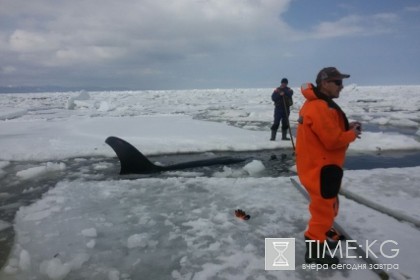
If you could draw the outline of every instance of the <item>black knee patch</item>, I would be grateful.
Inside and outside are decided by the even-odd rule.
[[[327,165],[321,168],[320,181],[321,195],[322,197],[327,199],[336,197],[338,195],[340,188],[343,175],[343,171],[342,168],[337,165]]]

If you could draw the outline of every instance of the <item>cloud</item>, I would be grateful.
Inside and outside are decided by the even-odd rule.
[[[48,35],[36,32],[32,32],[18,29],[10,36],[9,42],[10,50],[17,52],[25,52],[23,53],[32,52],[43,52],[52,50],[57,46],[53,40],[49,40]]]
[[[396,14],[388,13],[383,13],[381,14],[376,14],[368,16],[350,15],[333,22],[322,22],[313,29],[311,37],[318,39],[340,37],[359,36],[368,36],[387,33],[393,31],[393,24],[398,20],[398,16]]]
[[[418,6],[409,6],[404,8],[404,11],[411,12],[420,12],[420,5],[416,5]]]
[[[256,1],[224,0],[193,0],[161,1],[157,0],[105,1],[101,0],[85,1],[60,1],[38,0],[36,5],[31,4],[18,7],[13,0],[5,0],[0,16],[6,15],[14,21],[15,29],[10,31],[8,46],[9,51],[27,56],[33,53],[49,65],[67,65],[69,61],[89,63],[93,60],[104,61],[133,56],[161,56],[166,59],[170,56],[179,57],[179,54],[197,54],[230,47],[239,40],[245,41],[258,40],[258,36],[267,36],[267,31],[273,28],[280,30],[285,26],[278,17],[286,8],[289,1],[269,0]]]
[[[53,83],[70,82],[66,76],[58,77],[66,72],[77,72],[81,75],[92,76],[91,80],[97,82],[102,80],[109,82],[120,73],[122,79],[138,79],[140,84],[142,78],[149,80],[151,76],[167,78],[171,73],[189,65],[208,65],[212,63],[222,63],[238,55],[238,50],[257,49],[256,45],[264,45],[267,40],[282,38],[291,31],[281,17],[287,10],[291,0],[180,0],[173,1],[161,0],[127,0],[123,1],[105,0],[75,1],[35,0],[22,5],[13,0],[1,0],[0,19],[0,63],[5,67],[14,67],[13,75],[21,74],[20,81],[26,76],[37,82],[41,81],[40,74]]]
[[[16,72],[16,68],[12,66],[4,66],[6,67],[1,67],[1,73],[6,74],[8,74]]]
[[[363,16],[358,14],[349,15],[336,20],[325,21],[314,26],[313,22],[325,20],[325,16],[311,12],[308,18],[301,7],[288,9],[299,1],[285,0],[147,0],[75,0],[71,1],[41,0],[27,1],[24,6],[17,0],[0,0],[0,59],[2,84],[34,85],[45,84],[80,86],[84,84],[144,88],[177,88],[248,85],[257,86],[256,81],[261,85],[276,79],[279,71],[296,71],[296,76],[302,75],[301,62],[321,57],[320,50],[327,50],[332,43],[340,42],[341,38],[386,34],[403,25],[395,14],[387,13]],[[343,10],[332,5],[322,7],[336,15]],[[345,13],[357,11],[348,8]]]

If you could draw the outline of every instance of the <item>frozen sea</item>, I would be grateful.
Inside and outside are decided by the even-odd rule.
[[[288,141],[268,141],[274,106],[269,98],[273,89],[214,89],[210,90],[79,92],[0,94],[0,211],[7,219],[0,220],[0,243],[13,242],[0,273],[0,279],[253,279],[380,279],[370,269],[314,271],[302,268],[304,251],[303,234],[308,216],[306,199],[291,185],[290,178],[297,178],[293,171],[292,144]],[[371,248],[379,263],[393,265],[388,272],[393,279],[418,279],[420,274],[418,245],[420,241],[419,215],[420,149],[420,86],[366,86],[348,85],[337,101],[350,119],[363,122],[363,137],[350,145],[348,155],[360,159],[360,167],[346,170],[342,190],[361,197],[368,202],[363,205],[342,195],[338,221],[358,242],[377,241]],[[113,151],[104,141],[111,134],[127,140],[148,156],[164,162],[166,157],[179,155],[185,158],[207,158],[223,153],[246,155],[260,153],[283,155],[289,158],[290,172],[274,174],[267,161],[257,157],[240,164],[180,171],[144,176],[119,176],[119,163]],[[296,271],[265,271],[264,238],[296,238]],[[294,104],[290,118],[293,131],[303,98],[298,88],[294,88]],[[380,252],[387,240],[396,241],[399,252],[393,259]],[[388,161],[387,168],[372,168],[365,159],[371,156]],[[239,208],[251,215],[251,219],[245,222],[235,217],[234,210]],[[370,203],[381,205],[389,214],[370,208]],[[344,259],[344,263],[363,264],[362,260]],[[9,231],[14,233],[11,241],[5,237]],[[395,213],[409,220],[395,219]],[[400,163],[410,156],[410,164]]]

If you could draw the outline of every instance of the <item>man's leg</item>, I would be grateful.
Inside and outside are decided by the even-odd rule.
[[[337,203],[336,198],[326,199],[323,198],[319,195],[311,195],[311,201],[309,207],[311,217],[309,221],[307,230],[305,233],[305,241],[307,250],[305,256],[305,261],[308,263],[329,264],[336,264],[339,262],[338,258],[329,256],[324,250],[324,244],[327,238],[327,232],[329,232],[334,222],[334,219],[337,214]]]
[[[276,140],[276,137],[277,131],[280,125],[281,115],[278,109],[276,108],[274,112],[274,118],[273,125],[271,127],[271,136],[270,140],[272,141]]]
[[[282,124],[282,140],[289,140],[291,139],[287,137],[289,126],[289,124],[287,116],[283,111],[281,122]]]

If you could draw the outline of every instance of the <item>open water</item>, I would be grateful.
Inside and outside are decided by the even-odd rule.
[[[93,157],[89,158],[73,158],[62,161],[66,164],[66,169],[62,172],[53,172],[28,180],[22,180],[15,177],[18,171],[46,164],[42,162],[12,162],[3,170],[7,173],[0,179],[0,268],[5,264],[13,244],[14,232],[12,224],[17,210],[22,206],[32,203],[41,197],[43,193],[52,188],[61,180],[72,180],[83,178],[101,181],[114,180],[119,178],[134,179],[145,177],[155,177],[184,176],[176,173],[162,173],[143,175],[133,175],[119,176],[119,162],[117,158],[104,158]],[[345,169],[365,169],[397,167],[408,167],[420,165],[420,151],[410,151],[380,152],[366,154],[348,154],[345,165]],[[247,152],[226,152],[214,153],[214,156],[228,156],[260,160],[266,168],[260,176],[276,177],[297,175],[292,171],[295,164],[294,152],[290,149],[282,150],[267,150]],[[171,164],[199,159],[208,158],[207,154],[178,154],[176,155],[165,155],[150,157],[151,161],[166,164]],[[223,172],[223,166],[211,166],[184,170],[198,172],[203,176],[212,176],[216,172]],[[244,162],[228,166],[233,169],[241,169],[247,162]]]

